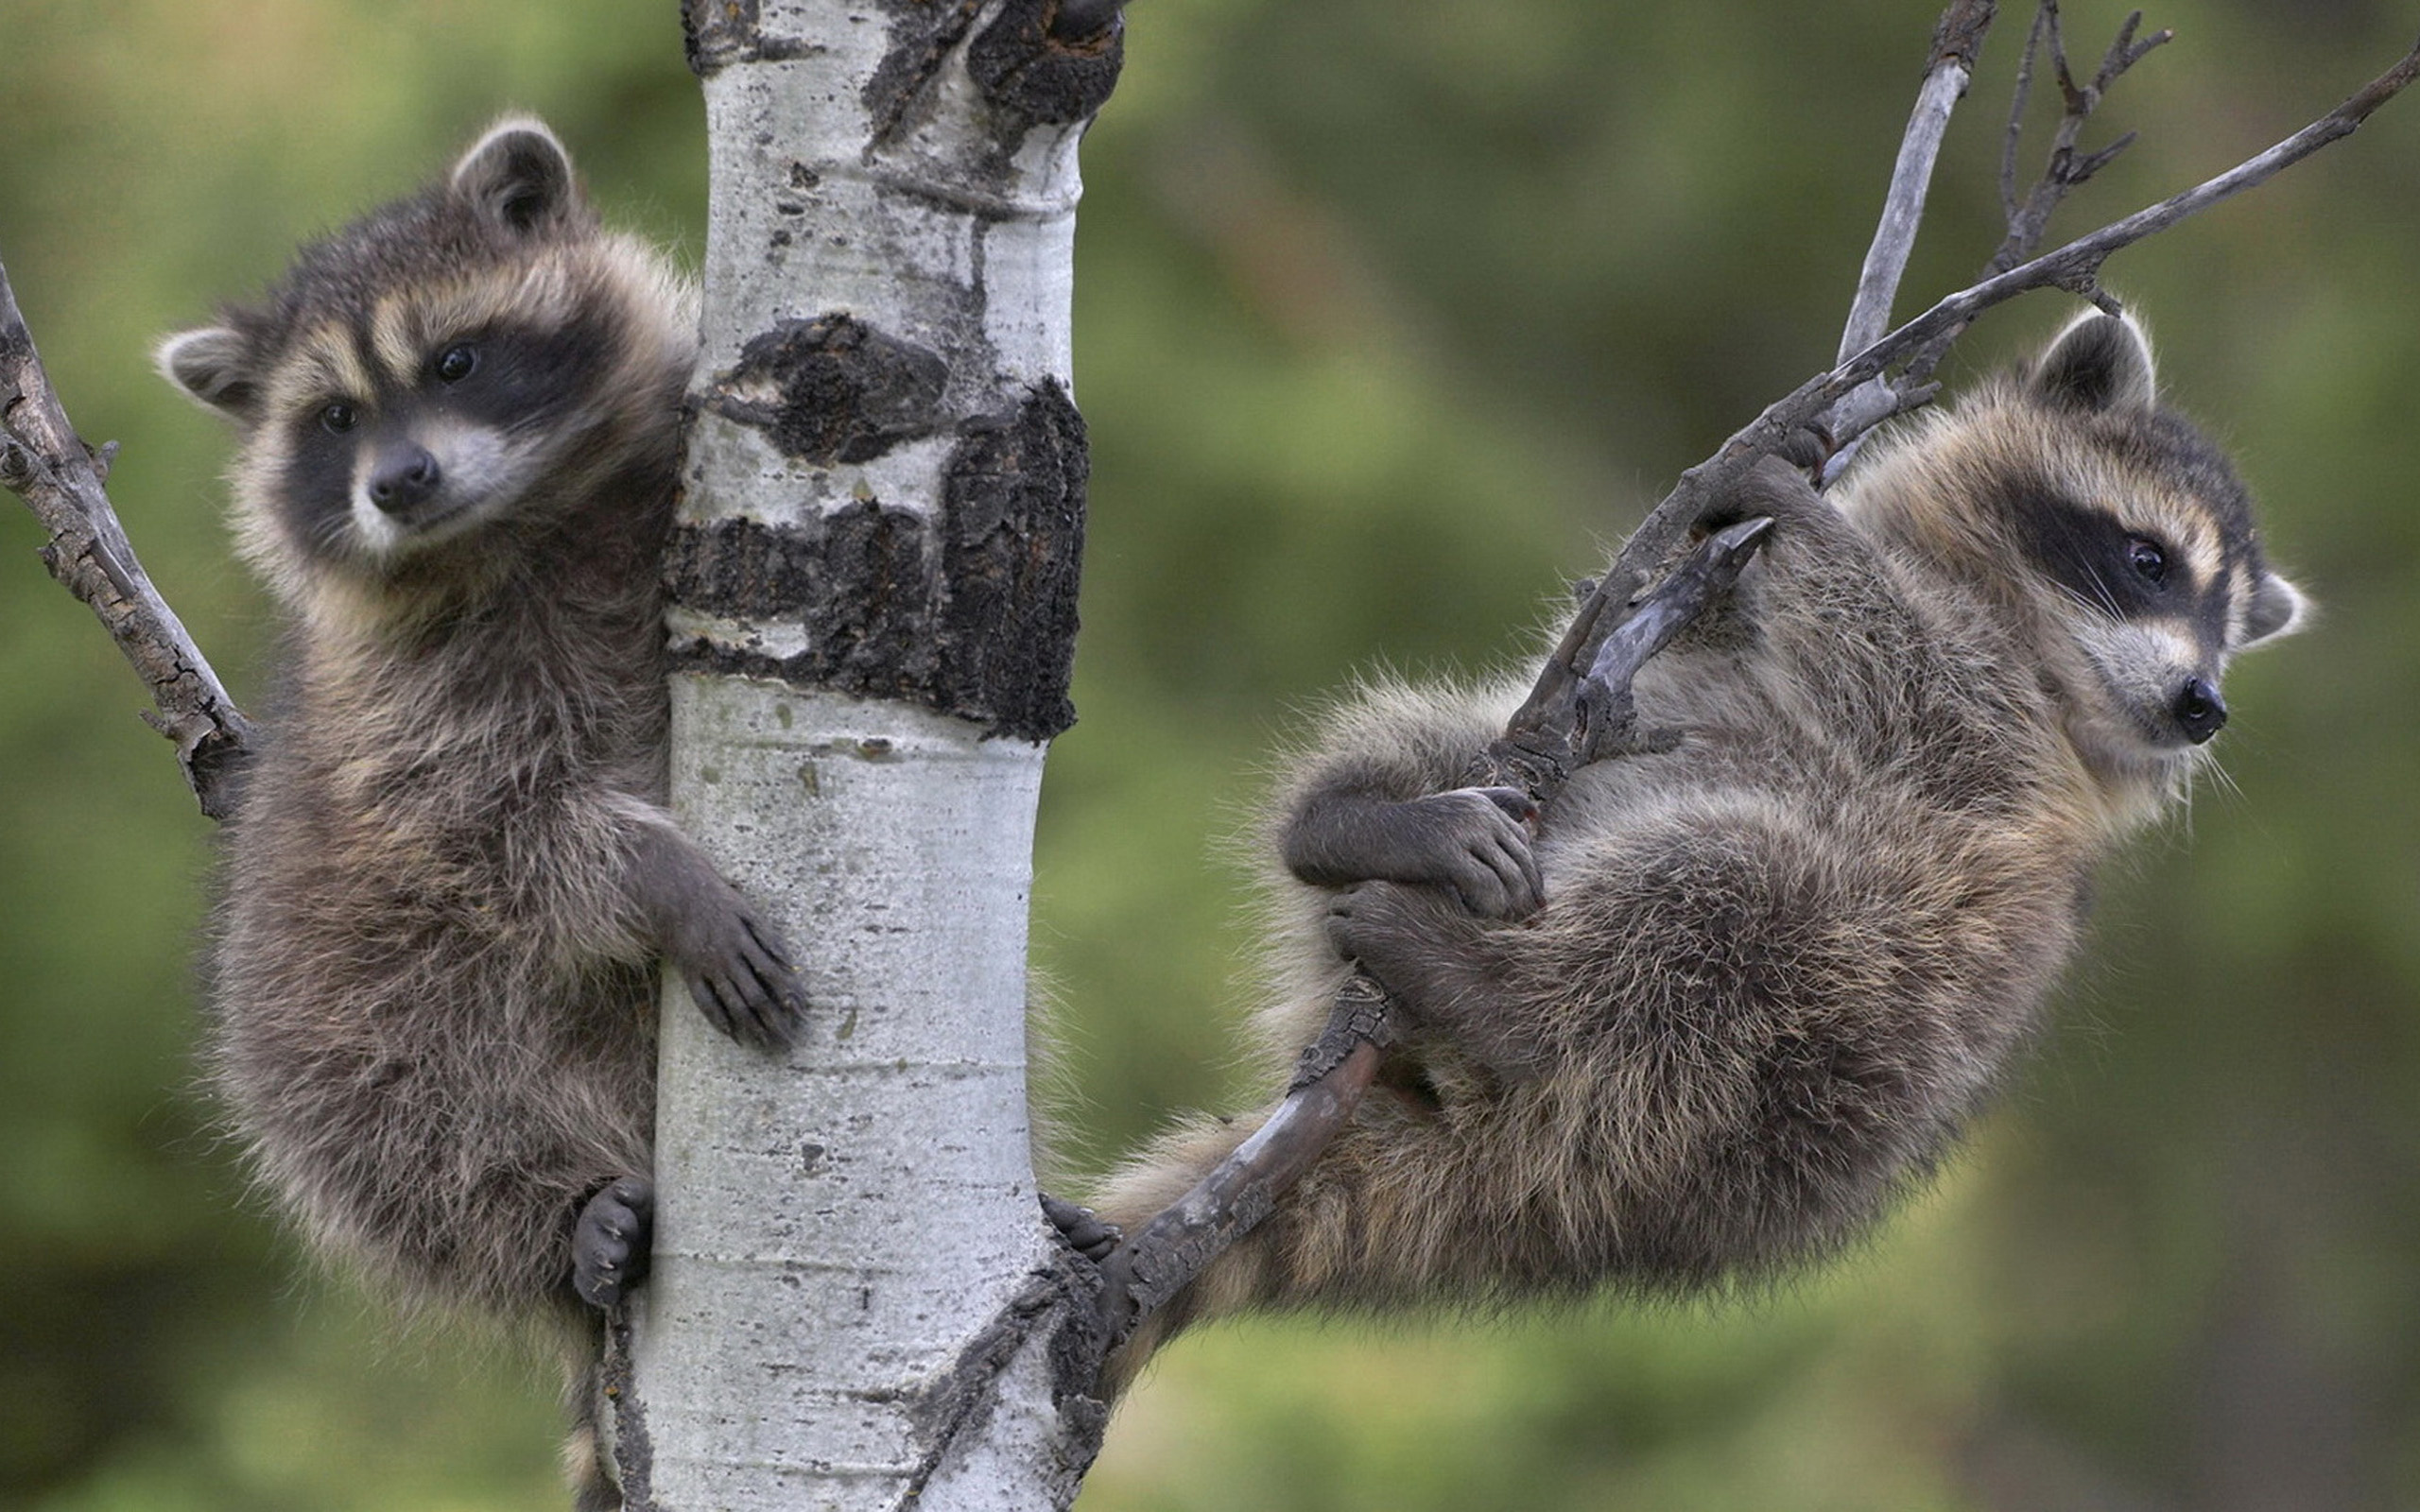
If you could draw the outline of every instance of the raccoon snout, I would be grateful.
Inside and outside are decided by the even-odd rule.
[[[379,509],[390,515],[400,515],[425,502],[438,489],[442,479],[441,466],[433,454],[420,444],[408,442],[380,455],[367,487],[372,501]]]
[[[2227,712],[2217,687],[2205,679],[2195,677],[2187,681],[2171,704],[2171,713],[2187,739],[2198,746],[2213,737],[2226,722]]]

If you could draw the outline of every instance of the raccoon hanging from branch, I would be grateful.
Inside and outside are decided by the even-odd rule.
[[[2245,491],[2218,450],[2155,398],[2152,350],[2130,319],[2093,314],[2068,327],[2024,376],[2001,379],[1878,447],[1827,501],[1779,462],[1765,463],[1701,525],[1771,517],[1771,543],[1729,598],[1645,667],[1634,686],[1639,728],[1664,732],[1655,748],[1582,767],[1533,816],[1518,792],[1458,786],[1521,700],[1528,679],[1469,689],[1378,685],[1335,713],[1277,809],[1287,987],[1260,1025],[1280,1066],[1318,1037],[1337,988],[1357,965],[1381,983],[1410,1027],[1351,1121],[1270,1215],[1140,1324],[1104,1371],[1114,1394],[1178,1328],[1252,1306],[1365,1311],[1430,1302],[1478,1308],[1606,1290],[1664,1296],[1754,1280],[1838,1247],[1929,1171],[2001,1079],[2078,939],[2096,863],[2175,801],[2227,714],[2219,685],[2230,657],[2295,628],[2305,601],[2265,560]],[[1249,1119],[1198,1122],[1163,1137],[1108,1182],[1101,1215],[1128,1228],[1167,1209],[1253,1133]],[[1078,1244],[1106,1247],[1080,1210],[1053,1211]]]
[[[280,694],[227,833],[211,951],[208,1073],[263,1182],[314,1243],[403,1301],[523,1320],[562,1319],[584,1335],[647,1267],[658,962],[668,959],[717,1027],[761,1050],[786,1043],[804,1000],[788,950],[664,811],[668,718],[657,558],[673,517],[683,397],[696,352],[695,295],[653,249],[600,229],[558,140],[535,120],[504,121],[436,184],[306,247],[266,298],[162,344],[159,367],[180,388],[235,421],[243,445],[233,474],[240,542],[293,617]],[[616,1504],[595,1486],[582,1505]]]

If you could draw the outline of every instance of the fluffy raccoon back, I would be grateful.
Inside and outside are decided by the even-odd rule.
[[[290,698],[229,827],[214,961],[215,997],[242,1008],[219,1018],[210,1071],[259,1156],[265,1180],[301,1210],[307,1230],[408,1293],[508,1314],[561,1293],[569,1273],[569,1217],[601,1180],[648,1165],[655,953],[628,902],[634,795],[661,790],[661,684],[645,673],[654,657],[606,659],[558,678],[543,662],[474,643],[420,660],[321,644],[302,650]],[[515,626],[515,638],[579,640],[596,630]],[[488,661],[485,696],[444,662]]]

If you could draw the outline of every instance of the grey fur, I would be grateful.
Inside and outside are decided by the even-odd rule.
[[[1751,1281],[1839,1247],[1930,1170],[1999,1083],[2079,937],[2094,864],[2182,788],[2209,717],[2183,690],[2214,687],[2229,655],[2294,623],[2302,599],[2264,564],[2240,486],[2214,448],[2152,400],[2150,348],[2133,325],[2096,316],[2068,329],[2027,377],[2000,381],[1879,452],[1830,504],[1780,464],[1765,463],[1723,515],[1775,517],[1773,540],[1730,602],[1651,663],[1636,684],[1641,724],[1683,732],[1677,748],[1588,766],[1547,805],[1530,842],[1500,790],[1457,790],[1527,683],[1463,689],[1377,685],[1334,714],[1276,809],[1281,989],[1262,1023],[1274,1078],[1317,1034],[1350,959],[1386,983],[1414,1025],[1349,1125],[1269,1219],[1219,1260],[1112,1361],[1113,1391],[1185,1323],[1252,1306],[1371,1309],[1431,1302],[1481,1308],[1601,1290],[1660,1296]],[[1170,1202],[1257,1125],[1253,1118],[1175,1130],[1111,1179],[1102,1215],[1131,1228]]]
[[[402,1304],[565,1328],[579,1354],[594,1349],[595,1314],[644,1271],[659,961],[668,956],[717,1024],[753,1044],[779,1046],[802,1004],[783,945],[663,811],[668,713],[657,558],[673,516],[683,391],[695,352],[694,296],[648,248],[600,231],[554,137],[534,121],[495,128],[441,181],[308,246],[265,300],[163,345],[163,371],[243,431],[234,478],[238,529],[293,618],[277,710],[226,838],[210,974],[209,1074],[265,1185],[316,1245]]]

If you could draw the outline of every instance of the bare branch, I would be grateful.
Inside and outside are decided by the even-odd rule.
[[[2334,109],[2289,137],[2228,171],[2045,254],[2031,258],[1947,297],[1838,369],[1823,386],[1860,382],[1989,308],[2030,289],[2054,285],[2087,298],[2096,294],[2099,269],[2113,253],[2261,183],[2278,172],[2358,129],[2373,112],[2420,77],[2420,44],[2391,68]]]
[[[48,378],[16,302],[4,266],[0,266],[0,485],[22,497],[51,536],[41,556],[53,576],[94,610],[151,692],[157,708],[145,718],[178,747],[180,761],[205,816],[224,819],[232,800],[231,778],[251,750],[251,729],[178,619],[152,586],[128,541],[103,487],[113,445],[95,452],[75,435]]]
[[[2142,13],[2135,10],[2122,23],[2091,84],[2078,85],[2066,52],[2058,0],[2039,0],[2013,90],[1998,180],[2007,234],[1986,264],[1986,276],[2004,271],[2034,256],[2053,213],[2069,192],[2091,178],[2136,139],[2130,131],[2098,151],[2079,157],[2074,147],[2084,125],[2115,81],[2145,55],[2172,38],[2166,29],[2136,43]],[[1827,483],[1841,474],[1854,458],[1860,434],[1880,421],[1922,405],[1935,390],[1928,377],[1963,330],[1962,323],[1941,332],[1907,360],[1897,380],[1872,379],[1816,423],[1834,447],[1821,476]],[[2043,173],[2021,199],[2016,189],[2016,169],[2034,66],[2046,50],[2062,93],[2063,112]]]
[[[1905,131],[1883,211],[1864,265],[1835,361],[1844,361],[1887,332],[1897,289],[1917,235],[1939,147],[1956,104],[1963,95],[1996,9],[1996,5],[1955,0],[1938,24],[1924,86]],[[1902,407],[1898,391],[1879,377],[1843,403],[1849,409],[1891,413]],[[1856,449],[1853,441],[1834,454],[1842,468]],[[2042,23],[2037,12],[2036,36]]]
[[[1837,359],[1844,361],[1888,331],[1890,311],[1916,237],[1939,148],[1955,106],[1967,91],[1973,68],[1996,9],[1996,0],[1955,0],[1938,24],[1927,76],[1902,141],[1880,220],[1860,273],[1859,282]]]
[[[1166,1304],[1229,1246],[1256,1226],[1335,1138],[1374,1079],[1384,1047],[1401,1035],[1400,1016],[1374,978],[1357,970],[1339,988],[1329,1023],[1319,1041],[1306,1051],[1286,1098],[1254,1134],[1174,1203],[1132,1232],[1101,1263],[1100,1343],[1112,1349],[1143,1318]]]
[[[2014,226],[2022,211],[2016,189],[2016,162],[2023,134],[2023,119],[2030,98],[2033,66],[2054,10],[2051,4],[2039,6],[2018,65],[2004,138],[1999,181],[2004,221]]]
[[[2003,181],[2008,209],[2008,235],[1986,266],[1989,273],[2002,272],[2031,258],[2038,249],[2050,216],[2068,193],[2088,180],[2136,138],[2131,131],[2097,152],[2077,156],[2077,145],[2083,128],[2113,84],[2151,51],[2173,38],[2165,28],[2137,43],[2134,38],[2143,16],[2134,11],[2121,26],[2091,83],[2078,85],[2066,53],[2056,0],[2042,0],[2033,38],[2046,41],[2065,103],[2046,167],[2023,204],[2016,203],[2014,192],[2014,163],[2022,123],[2012,113]],[[2029,70],[2034,49],[2029,43]]]

